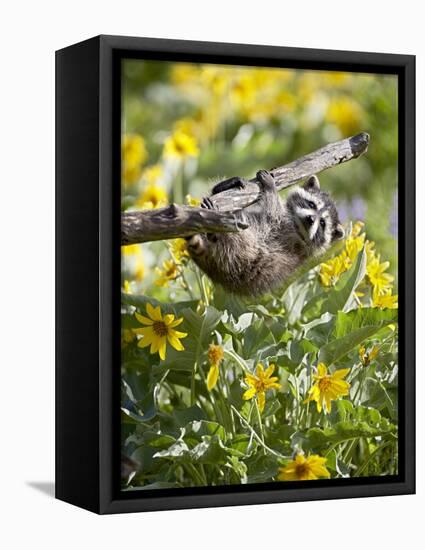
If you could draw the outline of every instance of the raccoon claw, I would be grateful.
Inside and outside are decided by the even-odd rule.
[[[239,216],[236,216],[235,222],[237,230],[243,230],[248,228],[249,226],[249,224],[246,217],[242,212]]]
[[[211,199],[208,197],[204,197],[201,203],[201,208],[209,209],[211,210],[215,209],[215,206]]]
[[[265,170],[259,170],[256,175],[256,177],[259,182],[264,189],[274,189],[275,187],[275,183],[274,178],[271,173]]]

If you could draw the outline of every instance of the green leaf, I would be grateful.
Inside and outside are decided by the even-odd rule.
[[[158,452],[153,455],[153,458],[163,458],[173,460],[177,458],[181,458],[185,456],[189,453],[189,448],[185,442],[180,439],[174,443],[167,449]]]
[[[348,313],[340,312],[337,315],[335,326],[328,343],[322,347],[319,353],[319,361],[329,365],[340,359],[351,350],[359,345],[366,339],[371,337],[381,329],[386,326],[397,322],[398,316],[397,310],[391,309],[382,310],[375,308],[362,308]]]
[[[203,436],[211,436],[216,435],[224,441],[226,438],[226,434],[224,429],[221,425],[216,422],[210,421],[201,420],[191,422],[185,426],[184,431],[184,436],[185,441],[192,439],[201,440]]]
[[[332,445],[338,444],[348,440],[362,437],[366,438],[390,435],[395,436],[395,427],[391,425],[377,428],[372,426],[366,422],[344,422],[339,422],[328,428],[310,428],[303,437],[303,448],[318,451],[326,448]]]
[[[194,365],[199,359],[201,355],[208,347],[208,345],[212,340],[213,331],[221,319],[222,313],[209,305],[202,315],[190,309],[185,309],[180,312],[185,321],[181,328],[189,335],[181,341],[185,349],[182,351],[177,351],[170,347],[167,348],[167,355],[165,361],[161,362],[160,369],[175,369],[192,371]]]
[[[366,250],[365,248],[358,254],[355,262],[347,273],[344,274],[333,289],[329,293],[328,300],[322,305],[322,311],[327,311],[331,313],[336,313],[339,311],[346,311],[351,307],[355,291],[363,279],[366,273],[366,265],[367,259]]]
[[[217,435],[209,437],[207,436],[202,436],[202,441],[191,450],[189,454],[191,460],[196,463],[209,464],[226,464],[228,457],[228,451],[221,440]]]
[[[243,357],[247,359],[251,358],[258,352],[267,345],[274,344],[274,338],[270,331],[270,330],[262,320],[256,320],[245,330],[242,351],[243,349]]]
[[[162,313],[172,313],[179,316],[184,309],[195,309],[199,302],[196,300],[185,301],[169,303],[161,302],[149,296],[141,295],[137,295],[121,293],[121,304],[133,306],[140,310],[143,315],[146,315],[146,306],[149,302],[153,307],[160,306]]]

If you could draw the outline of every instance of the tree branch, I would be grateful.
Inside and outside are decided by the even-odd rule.
[[[121,244],[126,245],[144,242],[185,237],[202,232],[214,233],[238,231],[249,227],[241,215],[240,210],[259,200],[260,192],[257,180],[253,177],[243,190],[232,189],[209,197],[217,210],[213,210],[173,205],[162,209],[126,212],[121,215]],[[275,168],[270,171],[274,177],[278,191],[286,188],[309,176],[358,157],[367,151],[370,136],[366,133],[361,133],[355,136],[327,145],[286,165]],[[238,217],[234,214],[239,212]]]
[[[173,204],[165,208],[151,210],[126,212],[121,215],[121,244],[126,245],[152,241],[185,237],[202,232],[216,233],[223,232],[233,232],[246,229],[248,225],[241,214],[237,215],[233,212],[218,212],[218,211]]]

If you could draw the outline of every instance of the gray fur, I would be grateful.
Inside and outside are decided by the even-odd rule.
[[[191,257],[200,268],[216,283],[220,284],[227,290],[240,295],[259,296],[281,286],[307,258],[323,253],[336,240],[342,238],[344,234],[335,205],[329,195],[321,191],[318,178],[313,176],[307,180],[303,187],[297,187],[288,196],[286,201],[280,200],[272,175],[265,171],[261,171],[256,175],[263,192],[260,201],[244,210],[243,215],[249,224],[248,229],[235,233],[211,234],[199,234],[188,239],[188,246]],[[236,186],[242,188],[245,182],[237,177],[220,183],[213,188],[213,193]],[[203,207],[211,207],[211,201],[204,199]]]

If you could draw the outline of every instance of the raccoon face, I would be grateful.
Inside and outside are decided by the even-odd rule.
[[[319,253],[323,252],[335,241],[343,238],[345,233],[343,228],[339,220],[339,216],[334,203],[328,194],[320,190],[320,184],[317,176],[311,176],[302,187],[298,187],[287,196],[286,207],[289,215],[293,222],[296,231],[298,235],[308,248],[312,249],[313,253]]]

